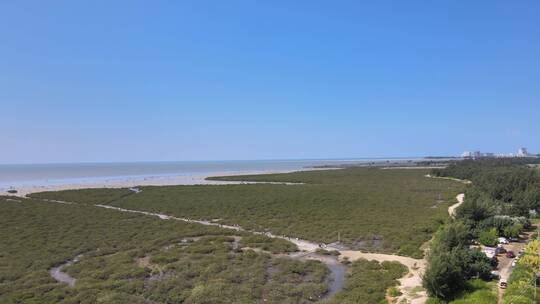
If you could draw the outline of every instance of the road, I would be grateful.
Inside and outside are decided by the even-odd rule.
[[[523,234],[520,238],[518,242],[511,242],[502,246],[508,251],[513,251],[517,255],[524,248],[538,228],[535,224],[533,228]],[[499,271],[500,279],[508,281],[511,275],[513,270],[512,263],[516,258],[507,258],[505,254],[501,254],[497,256],[499,263],[496,269]],[[499,287],[498,290],[498,302],[502,304],[502,299],[505,291],[506,290]]]

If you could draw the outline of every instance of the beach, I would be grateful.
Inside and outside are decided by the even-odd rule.
[[[227,181],[207,180],[208,177],[219,176],[228,176],[247,175],[266,174],[287,173],[300,171],[321,170],[330,170],[333,168],[304,168],[292,170],[274,170],[252,171],[217,172],[210,174],[179,175],[173,176],[155,176],[135,177],[115,178],[105,179],[100,181],[78,182],[70,182],[54,184],[38,183],[25,185],[4,187],[0,187],[0,195],[21,196],[23,197],[29,194],[38,192],[102,188],[130,188],[140,186],[163,186],[186,185],[217,185],[257,183],[255,182]],[[10,193],[9,190],[16,190],[16,193]]]

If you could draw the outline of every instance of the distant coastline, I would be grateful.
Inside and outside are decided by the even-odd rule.
[[[206,178],[212,176],[223,176],[278,173],[284,173],[298,171],[340,168],[351,166],[410,166],[426,162],[425,158],[395,158],[391,159],[363,159],[297,160],[241,161],[180,162],[107,163],[85,164],[47,164],[25,165],[0,165],[0,195],[12,195],[23,196],[36,192],[91,188],[122,188],[140,186],[146,186],[232,184],[237,182],[207,180]]]

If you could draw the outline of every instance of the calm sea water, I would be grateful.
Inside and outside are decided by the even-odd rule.
[[[211,175],[215,173],[221,173],[273,171],[279,171],[298,170],[304,168],[323,165],[335,165],[353,163],[363,163],[375,161],[386,161],[382,159],[336,159],[332,160],[268,160],[246,161],[193,161],[159,162],[113,163],[84,163],[62,164],[32,164],[10,165],[0,165],[0,187],[5,187],[27,185],[50,185],[85,182],[96,182],[129,178],[137,178],[166,176]],[[405,159],[388,159],[391,160],[402,161]]]

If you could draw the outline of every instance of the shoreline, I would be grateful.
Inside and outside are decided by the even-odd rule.
[[[208,177],[223,176],[253,175],[274,174],[281,174],[295,172],[311,171],[334,170],[342,168],[299,168],[301,169],[283,170],[267,170],[245,171],[227,171],[202,174],[153,176],[116,178],[112,177],[104,178],[100,181],[76,182],[65,181],[67,183],[49,184],[38,183],[25,185],[4,187],[0,189],[0,195],[5,196],[15,196],[24,197],[30,194],[40,192],[105,188],[130,188],[140,186],[168,186],[191,185],[220,185],[243,184],[260,183],[258,182],[234,181],[227,181],[207,180]],[[16,190],[18,193],[9,193],[8,190]]]

